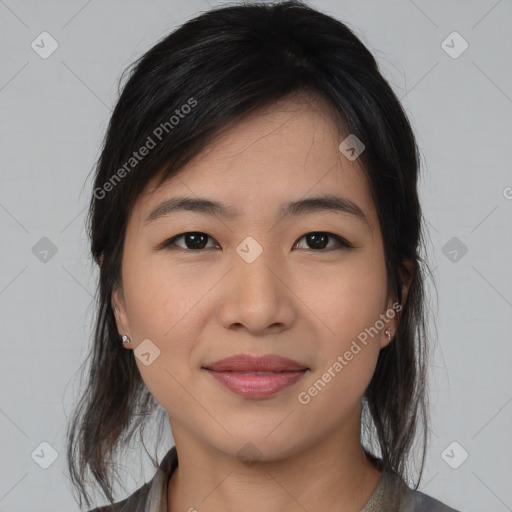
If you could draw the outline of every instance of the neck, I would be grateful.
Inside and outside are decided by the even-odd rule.
[[[366,458],[360,444],[359,422],[355,422],[350,428],[341,429],[328,438],[322,439],[304,449],[278,460],[261,460],[248,464],[231,455],[204,443],[190,435],[190,431],[173,422],[172,429],[180,464],[173,474],[168,487],[168,512],[210,512],[244,510],[244,512],[301,512],[313,510],[359,512],[369,500],[379,481],[381,474]]]

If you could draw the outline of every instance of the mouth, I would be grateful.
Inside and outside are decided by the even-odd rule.
[[[220,372],[224,372],[229,371],[243,373],[254,373],[258,372],[273,373],[278,373],[290,371],[301,371],[309,368],[291,359],[283,357],[278,355],[270,354],[262,356],[254,356],[247,354],[240,354],[216,361],[212,363],[205,364],[203,368],[209,370]]]
[[[269,397],[295,383],[303,377],[310,369],[290,359],[275,355],[253,356],[246,354],[241,354],[204,365],[202,368],[230,391],[247,398],[264,398]]]

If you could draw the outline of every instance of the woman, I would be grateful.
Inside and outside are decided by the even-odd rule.
[[[151,48],[136,64],[114,110],[97,167],[89,220],[92,254],[100,269],[98,314],[91,355],[89,381],[68,431],[68,463],[74,484],[90,507],[84,476],[89,470],[113,507],[93,509],[155,512],[240,510],[291,511],[451,511],[455,510],[407,486],[413,441],[422,441],[421,466],[426,448],[426,332],[421,210],[417,190],[419,153],[408,119],[369,51],[344,24],[299,2],[231,6],[212,10],[188,22]],[[130,441],[139,426],[141,434],[155,408],[169,421],[174,442],[151,480],[122,501],[114,502],[110,469],[116,452]]]

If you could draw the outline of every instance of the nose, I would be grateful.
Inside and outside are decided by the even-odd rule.
[[[284,267],[271,262],[272,254],[264,252],[253,261],[249,263],[237,254],[234,256],[232,269],[223,280],[221,304],[218,309],[219,320],[226,329],[246,330],[255,336],[279,332],[290,328],[296,318],[297,311],[295,303],[297,299],[289,285],[290,279]]]

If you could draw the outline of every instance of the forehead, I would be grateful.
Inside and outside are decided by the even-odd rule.
[[[255,218],[265,213],[272,215],[277,212],[277,207],[292,200],[327,194],[342,195],[360,206],[372,223],[376,215],[363,170],[357,159],[351,162],[338,149],[343,139],[325,102],[287,99],[249,115],[225,131],[175,175],[159,185],[156,177],[149,183],[134,208],[140,221],[144,221],[155,206],[164,199],[175,196],[210,198],[230,205],[244,216]]]

